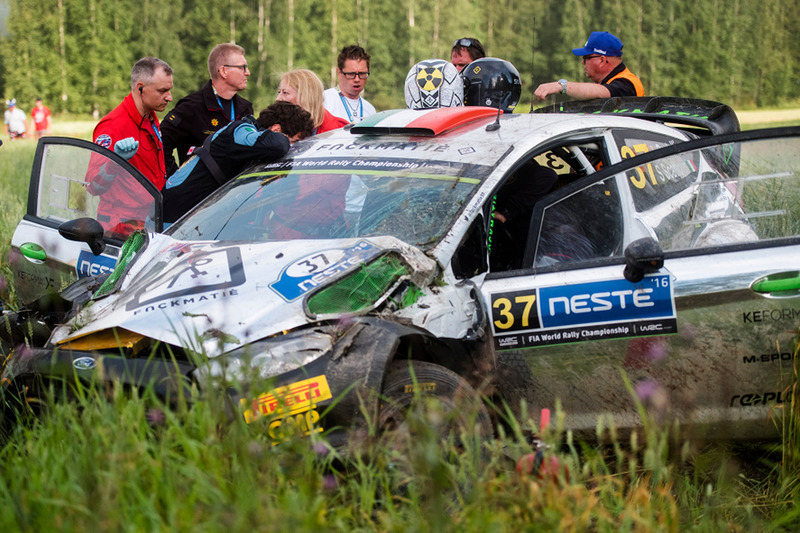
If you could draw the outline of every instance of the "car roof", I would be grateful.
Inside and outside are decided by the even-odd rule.
[[[660,133],[682,139],[688,138],[685,134],[665,125],[626,116],[552,113],[516,114],[498,114],[496,109],[479,107],[461,107],[426,110],[401,110],[385,111],[368,118],[361,124],[325,133],[296,144],[286,157],[290,159],[373,157],[400,159],[449,161],[463,164],[496,165],[505,154],[518,150],[527,151],[544,143],[577,135],[595,136],[609,129],[637,129]]]

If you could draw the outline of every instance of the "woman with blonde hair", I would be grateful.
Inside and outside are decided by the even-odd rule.
[[[311,114],[315,128],[314,134],[321,133],[345,126],[350,122],[333,115],[324,108],[323,101],[323,95],[324,87],[319,77],[309,69],[296,69],[285,73],[281,77],[276,100],[289,102],[300,106]]]

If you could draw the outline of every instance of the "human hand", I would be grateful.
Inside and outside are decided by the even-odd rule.
[[[547,82],[539,85],[534,93],[535,97],[539,100],[544,100],[549,96],[554,94],[558,94],[562,91],[561,85],[557,82]]]
[[[127,137],[129,138],[122,139],[116,142],[114,146],[114,152],[122,157],[123,159],[128,160],[137,152],[139,144],[133,137]]]

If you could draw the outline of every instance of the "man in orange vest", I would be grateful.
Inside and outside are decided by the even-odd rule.
[[[571,50],[574,55],[581,57],[586,75],[593,82],[570,82],[564,79],[539,85],[535,91],[535,96],[541,100],[552,94],[565,94],[575,99],[584,100],[588,99],[630,96],[645,96],[644,89],[639,78],[626,68],[622,60],[622,54],[623,44],[617,37],[608,32],[592,32],[584,47]]]

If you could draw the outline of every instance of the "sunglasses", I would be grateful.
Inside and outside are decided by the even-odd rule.
[[[462,38],[457,40],[453,43],[453,46],[457,46],[470,47],[474,46],[476,44],[470,39],[466,38]]]
[[[602,57],[604,57],[600,55],[593,55],[589,56],[585,56],[582,58],[582,62],[585,63],[590,60],[595,58]]]

